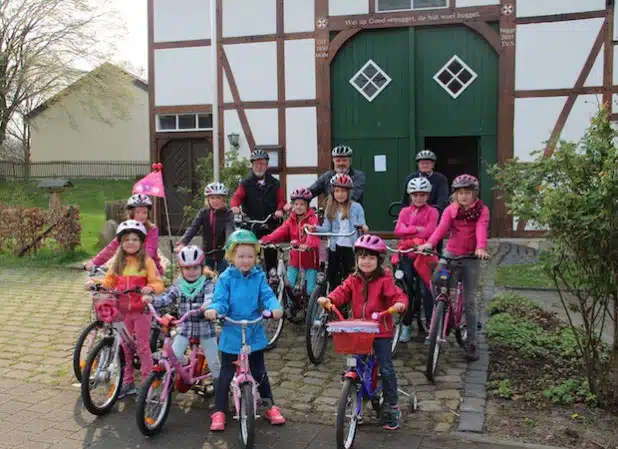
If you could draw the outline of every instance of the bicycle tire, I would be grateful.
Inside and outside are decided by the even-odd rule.
[[[253,385],[250,383],[246,383],[241,386],[241,391],[239,405],[239,421],[241,442],[244,449],[251,449],[254,447],[255,435],[255,405],[253,393]],[[246,428],[243,436],[243,407],[244,405],[246,418]]]
[[[425,375],[430,382],[434,382],[440,355],[440,343],[438,339],[443,330],[445,317],[445,301],[438,301],[434,309],[435,318],[434,321],[434,326],[430,329],[427,362]]]
[[[355,382],[350,378],[344,380],[337,408],[336,421],[336,439],[337,449],[350,449],[353,445],[357,430],[358,424],[358,419],[355,417],[351,419],[351,426],[348,432],[347,438],[344,441],[344,429],[348,397],[352,398],[352,402],[356,407],[358,398]]]
[[[164,403],[162,412],[160,412],[160,416],[153,426],[148,426],[146,422],[145,410],[149,391],[152,385],[156,381],[161,382],[167,372],[151,371],[151,372],[142,386],[136,402],[136,422],[141,433],[146,436],[152,436],[158,434],[162,429],[170,412],[173,387],[173,379],[170,379],[170,386],[167,393],[167,397]]]
[[[314,365],[318,365],[322,363],[324,359],[326,351],[328,335],[327,334],[326,329],[323,329],[323,337],[321,340],[321,344],[315,352],[312,343],[312,333],[314,318],[318,313],[320,306],[317,301],[320,296],[322,296],[327,286],[323,285],[318,285],[313,291],[308,303],[305,326],[305,336],[307,353],[310,360]]]
[[[284,312],[279,320],[275,321],[276,327],[274,332],[270,338],[267,330],[266,332],[266,326],[265,329],[268,341],[267,346],[264,350],[271,350],[275,348],[278,340],[281,336],[283,331],[283,327],[285,322],[285,312],[288,300],[287,293],[284,287],[279,287],[283,289],[278,293],[278,301],[280,305],[282,311]],[[270,322],[267,324],[271,324]]]
[[[85,366],[86,360],[81,358],[81,351],[88,335],[96,328],[101,329],[103,328],[103,324],[100,320],[95,320],[87,325],[82,331],[79,336],[76,343],[73,354],[73,366],[74,376],[76,377],[77,381],[81,383],[82,379],[82,373]],[[96,339],[96,334],[94,338]]]
[[[101,406],[96,405],[92,400],[90,392],[90,381],[81,382],[81,394],[84,405],[88,411],[94,415],[99,416],[107,414],[115,404],[118,398],[123,379],[124,364],[125,362],[122,356],[122,351],[119,351],[118,359],[119,367],[119,373],[113,394],[109,395],[109,400],[105,405]],[[97,354],[108,347],[113,348],[114,338],[106,338],[97,343],[89,355],[86,362],[83,372],[83,379],[89,379]]]

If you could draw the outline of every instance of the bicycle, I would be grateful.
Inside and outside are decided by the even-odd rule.
[[[436,376],[441,347],[446,342],[451,330],[455,330],[456,340],[460,347],[464,346],[467,340],[467,331],[464,310],[464,295],[463,284],[460,278],[461,260],[477,259],[476,255],[471,256],[460,256],[450,257],[440,256],[440,263],[447,262],[438,275],[438,284],[433,286],[438,293],[435,299],[435,304],[431,320],[428,342],[428,357],[425,374],[428,380],[433,382]],[[456,288],[451,288],[451,282],[453,278],[457,279]]]
[[[251,346],[246,343],[246,332],[247,326],[258,324],[265,318],[270,318],[273,314],[269,311],[265,310],[259,318],[252,320],[234,320],[226,316],[220,316],[219,319],[235,325],[239,325],[242,327],[241,348],[236,365],[236,371],[232,380],[231,387],[234,401],[235,415],[233,418],[238,420],[240,425],[240,437],[243,449],[250,449],[254,447],[255,435],[255,419],[259,417],[257,410],[259,395],[257,388],[258,384],[251,374],[249,363],[249,355],[251,352]]]
[[[329,329],[333,336],[333,340],[336,352],[348,355],[346,362],[347,369],[343,375],[343,383],[340,398],[337,405],[336,422],[336,439],[337,449],[351,449],[357,432],[357,427],[363,420],[364,401],[369,400],[378,418],[383,405],[383,390],[380,379],[378,362],[373,351],[373,344],[376,334],[380,332],[378,320],[385,315],[396,313],[392,307],[380,313],[374,312],[369,320],[344,320],[343,316],[335,306],[331,304],[330,309],[340,321],[329,322]],[[409,398],[410,402],[410,411],[415,412],[418,407],[418,400],[415,390],[410,394],[398,388],[398,392]],[[350,424],[346,436],[345,427],[345,421],[349,416]]]
[[[328,314],[317,302],[318,298],[325,296],[329,293],[331,287],[328,282],[327,271],[328,273],[328,258],[321,265],[317,277],[316,286],[308,301],[305,325],[305,336],[307,353],[310,360],[315,366],[323,362],[327,346],[327,326],[329,318]],[[330,239],[338,237],[352,237],[356,232],[356,230],[343,234],[312,232],[305,228],[305,232],[309,235],[328,238],[328,247],[330,247]]]
[[[199,345],[199,338],[190,338],[191,351],[188,361],[181,361],[177,359],[172,349],[173,339],[171,335],[172,329],[185,321],[192,316],[202,314],[204,310],[202,307],[185,313],[179,320],[168,315],[161,317],[151,304],[147,304],[156,322],[162,326],[165,337],[161,358],[144,382],[136,402],[136,419],[138,428],[143,435],[152,436],[161,431],[169,413],[173,390],[177,389],[180,393],[185,393],[193,388],[200,388],[203,381],[212,378],[211,373],[205,373],[206,363],[205,356]],[[153,415],[148,411],[153,404],[156,411]]]
[[[140,287],[122,291],[106,289],[96,284],[93,288],[95,295],[95,305],[97,316],[105,325],[106,334],[94,347],[87,358],[82,375],[82,379],[89,379],[81,382],[81,394],[84,405],[89,412],[99,416],[107,414],[115,404],[123,381],[123,369],[125,364],[124,353],[122,349],[122,343],[128,345],[135,355],[137,351],[136,344],[132,335],[129,335],[123,321],[124,315],[119,306],[119,296],[131,293],[139,293]],[[102,404],[97,403],[94,395],[96,387],[111,380],[111,384],[105,391]]]

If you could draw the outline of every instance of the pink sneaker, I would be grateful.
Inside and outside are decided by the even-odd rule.
[[[214,412],[211,416],[211,422],[210,431],[224,431],[225,429],[226,418],[224,412],[218,411],[219,412]]]
[[[264,415],[267,420],[273,425],[280,425],[285,423],[286,422],[285,418],[281,415],[280,410],[277,406],[272,406],[271,408],[266,411]]]

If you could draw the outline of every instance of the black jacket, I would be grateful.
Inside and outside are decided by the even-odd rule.
[[[419,177],[427,177],[432,186],[432,190],[429,196],[428,204],[435,207],[442,213],[449,203],[449,187],[447,178],[440,173],[434,172],[429,177],[417,171],[411,174],[405,179],[404,186],[404,190],[402,200],[404,207],[408,206],[410,202],[409,195],[407,192],[407,186],[410,180]]]
[[[350,168],[348,175],[353,179],[353,188],[351,194],[351,199],[362,204],[365,184],[365,174],[358,169]],[[330,180],[337,172],[333,170],[329,170],[321,175],[309,188],[313,195],[315,197],[321,194],[330,195]]]
[[[229,236],[234,230],[234,216],[231,210],[227,208],[226,209],[214,211],[209,208],[204,208],[199,211],[192,223],[185,232],[181,240],[184,245],[188,245],[192,238],[196,236],[201,226],[202,230],[203,243],[202,246],[205,252],[218,248],[223,248]],[[217,251],[219,252],[207,256],[207,258],[215,257],[217,261],[223,259],[224,255],[224,251]]]
[[[254,220],[263,220],[269,215],[274,213],[278,209],[278,205],[280,201],[280,181],[275,178],[272,174],[268,173],[264,177],[265,183],[263,186],[258,185],[258,178],[253,174],[241,181],[240,185],[244,194],[241,202],[242,208],[244,213]]]

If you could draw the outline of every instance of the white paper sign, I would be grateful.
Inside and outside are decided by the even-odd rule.
[[[384,172],[387,170],[386,167],[386,155],[375,155],[374,158],[374,171],[377,172]]]

